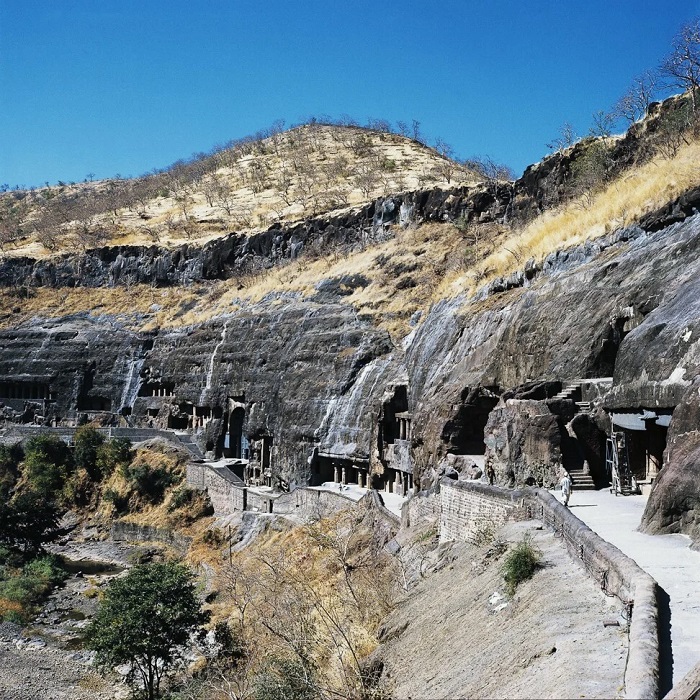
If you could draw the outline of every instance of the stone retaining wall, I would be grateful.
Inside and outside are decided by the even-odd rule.
[[[207,491],[216,515],[229,515],[236,511],[242,511],[247,509],[246,498],[246,489],[240,487],[225,479],[206,464],[188,463],[186,474],[186,483],[191,487],[200,491]]]
[[[187,552],[192,542],[191,538],[174,532],[169,530],[122,521],[116,521],[112,523],[111,532],[111,539],[115,541],[124,541],[139,542],[152,541],[166,544],[174,549],[180,554],[184,556]]]
[[[440,496],[439,492],[433,491],[420,491],[403,504],[401,517],[402,527],[408,527],[416,525],[422,521],[430,521],[437,522],[440,517]]]
[[[509,519],[521,517],[526,509],[524,492],[489,486],[480,483],[443,479],[440,486],[440,524],[439,529],[441,542],[456,540],[476,541],[486,524],[495,524],[498,528]]]
[[[363,502],[367,508],[375,511],[377,515],[389,525],[395,528],[401,525],[401,518],[384,507],[381,496],[374,491],[370,491],[362,500],[356,501],[341,492],[311,488],[299,488],[289,493],[277,495],[262,493],[230,481],[209,465],[200,463],[190,463],[187,467],[186,481],[189,486],[200,491],[207,491],[216,515],[230,515],[236,512],[249,511],[287,515],[294,514],[302,519],[318,519]]]
[[[511,516],[519,517],[525,512],[531,517],[537,519],[562,538],[571,556],[582,564],[586,570],[606,592],[619,598],[631,613],[628,662],[625,673],[625,694],[627,698],[653,699],[658,697],[659,685],[658,584],[631,559],[614,546],[601,538],[577,518],[545,489],[509,490],[472,482],[459,482],[443,479],[440,485],[440,540],[469,539],[478,528],[475,524],[479,518],[493,518],[498,524]]]

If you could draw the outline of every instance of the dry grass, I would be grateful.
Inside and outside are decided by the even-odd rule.
[[[258,142],[251,153],[222,152],[217,158],[219,167],[191,183],[178,182],[174,177],[169,186],[171,191],[132,206],[96,216],[89,222],[95,233],[109,231],[108,245],[159,245],[175,247],[185,243],[201,244],[232,231],[253,231],[265,229],[275,222],[293,222],[326,212],[338,212],[361,205],[387,193],[433,186],[452,186],[475,183],[480,179],[470,170],[453,162],[449,183],[443,170],[445,160],[432,149],[401,136],[358,129],[306,125]],[[103,245],[73,221],[63,224],[63,233],[56,239],[57,251]],[[33,237],[6,247],[6,255],[42,257],[52,254]],[[67,196],[88,197],[92,191],[104,190],[109,182],[64,186],[60,191]],[[25,216],[27,223],[37,218],[35,209]]]
[[[377,648],[376,630],[389,609],[396,590],[396,572],[390,557],[373,550],[369,545],[373,537],[372,523],[361,509],[352,509],[321,520],[311,527],[283,527],[280,521],[260,534],[245,549],[234,553],[230,564],[225,546],[220,552],[216,585],[220,593],[213,606],[212,616],[215,621],[228,621],[239,641],[244,642],[251,653],[252,665],[246,672],[253,675],[261,665],[263,669],[268,656],[289,656],[292,649],[305,649],[318,668],[323,684],[341,694],[351,689],[348,683],[357,682],[357,669],[354,655],[360,660]],[[348,579],[342,561],[350,565]]]
[[[522,268],[529,257],[540,261],[550,253],[600,237],[622,227],[633,224],[646,214],[655,210],[700,183],[700,142],[695,141],[682,147],[674,158],[657,157],[652,161],[625,173],[592,197],[582,197],[560,208],[546,212],[519,231],[515,232],[505,240],[488,256],[471,270],[445,278],[439,294],[448,297],[463,291],[473,292],[477,286],[499,276],[503,276]]]

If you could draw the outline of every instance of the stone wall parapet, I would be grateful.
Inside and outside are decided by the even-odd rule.
[[[657,582],[629,557],[591,530],[546,490],[539,488],[513,490],[471,482],[459,482],[443,479],[440,485],[440,539],[468,539],[478,518],[495,518],[497,523],[526,511],[529,517],[539,520],[563,540],[571,557],[582,564],[587,572],[607,594],[616,596],[626,607],[629,615],[629,653],[625,676],[625,695],[629,698],[651,699],[658,697],[660,652],[658,627],[659,605],[659,588]]]

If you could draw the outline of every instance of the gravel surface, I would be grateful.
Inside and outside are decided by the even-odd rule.
[[[40,638],[14,639],[6,640],[0,631],[0,697],[4,700],[74,700],[93,699],[97,700],[127,697],[123,689],[115,689],[95,672],[89,664],[89,655],[79,652],[71,652],[49,646]]]

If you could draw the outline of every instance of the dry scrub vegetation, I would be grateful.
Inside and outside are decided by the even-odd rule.
[[[391,557],[385,551],[371,515],[361,508],[353,508],[306,526],[293,526],[289,521],[261,516],[251,527],[260,528],[257,536],[246,547],[230,553],[225,545],[218,563],[212,619],[221,640],[228,635],[230,646],[192,683],[191,696],[199,698],[249,697],[253,687],[276,682],[279,675],[283,675],[282,683],[296,683],[308,691],[299,697],[373,698],[382,696],[362,661],[377,647],[376,630],[389,610],[396,593],[397,572]],[[212,534],[209,539],[214,545],[216,536]],[[287,696],[273,693],[269,697]]]
[[[12,191],[0,195],[0,246],[7,255],[45,256],[63,250],[82,250],[103,245],[161,245],[172,247],[187,242],[202,243],[231,231],[255,231],[280,221],[287,222],[359,205],[387,193],[433,186],[451,186],[474,183],[481,179],[474,170],[451,159],[449,146],[440,142],[437,151],[412,138],[384,130],[311,123],[285,131],[273,127],[264,137],[239,141],[210,155],[202,154],[155,174],[128,180],[113,180],[47,187],[32,191]]]

